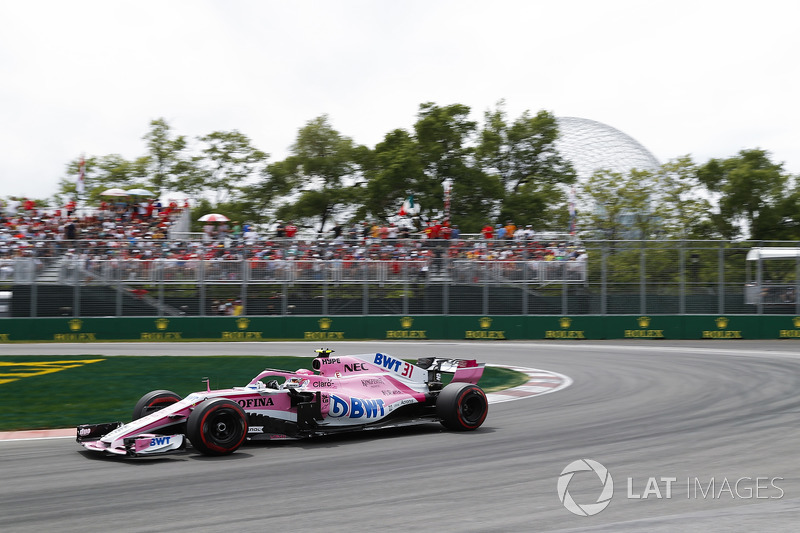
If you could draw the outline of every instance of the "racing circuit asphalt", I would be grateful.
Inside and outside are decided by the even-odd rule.
[[[4,532],[167,531],[219,532],[238,531],[564,531],[798,531],[800,520],[800,343],[789,341],[658,341],[451,343],[386,342],[331,343],[337,354],[381,351],[407,358],[430,355],[472,358],[489,363],[534,367],[561,373],[573,378],[573,385],[552,394],[492,405],[484,427],[473,433],[447,433],[436,424],[295,442],[248,444],[229,457],[209,458],[190,452],[158,458],[124,459],[102,457],[82,450],[71,438],[0,442],[0,527]],[[307,343],[217,343],[129,344],[0,345],[0,354],[242,354],[309,355],[315,347]],[[614,493],[609,505],[596,516],[582,517],[570,513],[559,501],[556,482],[566,465],[584,457],[602,463],[614,479]],[[569,485],[569,493],[580,505],[594,503],[600,494],[600,480],[589,472],[580,472]]]

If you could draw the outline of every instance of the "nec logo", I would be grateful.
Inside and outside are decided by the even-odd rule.
[[[368,369],[364,363],[355,363],[351,364],[345,364],[343,369],[347,372],[367,371]]]

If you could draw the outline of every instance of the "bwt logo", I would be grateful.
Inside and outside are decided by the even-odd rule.
[[[560,475],[557,484],[558,497],[567,510],[579,516],[593,516],[599,513],[609,505],[613,494],[614,487],[612,477],[606,468],[598,462],[590,459],[579,459],[566,466]],[[603,486],[601,492],[595,503],[579,504],[573,499],[568,490],[569,484],[573,477],[577,472],[594,472]]]
[[[329,415],[333,417],[365,418],[374,418],[385,414],[383,399],[376,399],[372,400],[368,399],[351,398],[348,400],[331,394],[331,405]]]

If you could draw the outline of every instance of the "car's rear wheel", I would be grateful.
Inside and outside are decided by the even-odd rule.
[[[144,395],[137,403],[134,408],[133,413],[132,420],[137,420],[151,413],[164,408],[181,400],[182,398],[174,392],[167,390],[155,390]]]
[[[218,398],[201,403],[190,415],[187,424],[187,435],[194,448],[206,455],[225,455],[234,452],[245,440],[248,428],[246,414],[238,404],[228,399]]]
[[[450,383],[444,387],[438,396],[436,404],[436,411],[442,425],[449,429],[459,431],[467,431],[474,430],[481,426],[488,414],[488,401],[482,389],[476,385],[469,383]]]

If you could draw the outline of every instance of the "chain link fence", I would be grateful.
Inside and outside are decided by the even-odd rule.
[[[485,314],[489,315],[672,314],[800,314],[800,258],[798,242],[660,241],[595,241],[571,242],[578,253],[570,260],[525,253],[513,253],[505,260],[473,258],[441,248],[439,252],[408,259],[272,259],[246,253],[213,259],[199,257],[111,258],[98,254],[8,258],[0,260],[0,291],[8,304],[0,308],[5,316],[26,317],[67,316],[103,316],[324,315]],[[769,256],[751,253],[761,249],[786,251]]]

